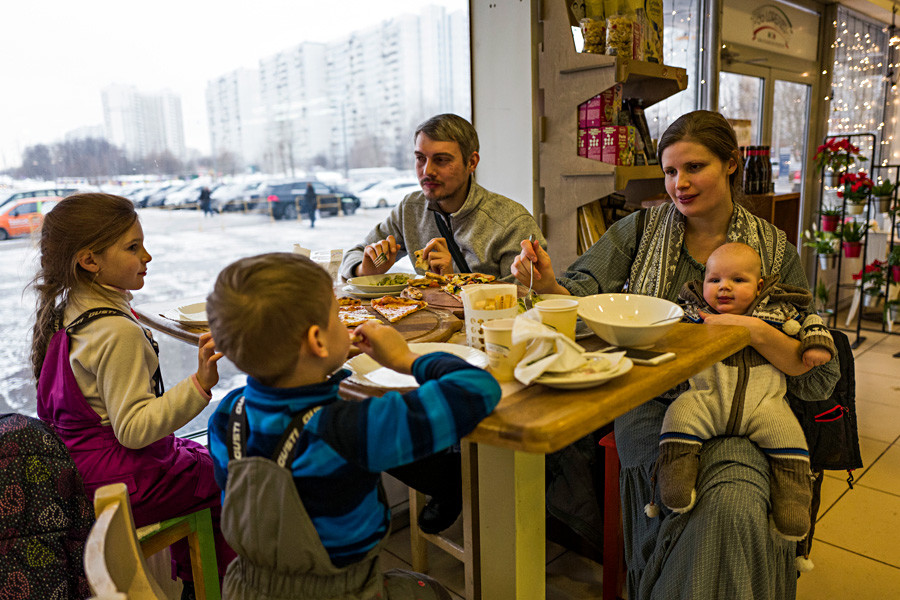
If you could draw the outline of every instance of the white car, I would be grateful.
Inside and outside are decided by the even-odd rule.
[[[358,193],[361,207],[366,208],[384,207],[396,205],[407,195],[413,192],[422,190],[417,179],[393,179],[384,181]]]

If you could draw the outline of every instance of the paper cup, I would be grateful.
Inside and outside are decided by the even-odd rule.
[[[535,304],[543,323],[573,340],[575,339],[575,333],[578,307],[580,303],[575,299],[552,299],[542,301]]]
[[[518,314],[518,306],[516,298],[517,288],[515,284],[470,284],[462,288],[461,295],[463,305],[467,345],[480,350],[485,350],[482,324],[487,321],[496,319],[513,318]]]
[[[515,318],[507,318],[487,321],[482,324],[485,348],[489,363],[488,370],[499,381],[510,381],[514,379],[514,369],[525,353],[526,343],[512,344],[512,331]]]

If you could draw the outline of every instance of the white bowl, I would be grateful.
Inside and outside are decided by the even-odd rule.
[[[673,302],[656,297],[631,294],[598,294],[579,298],[578,314],[596,334],[607,343],[622,347],[641,348],[649,347],[666,334],[683,316],[683,309]]]

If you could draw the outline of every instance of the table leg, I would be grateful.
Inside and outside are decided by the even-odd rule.
[[[544,455],[519,452],[480,443],[478,447],[478,487],[480,522],[481,597],[493,600],[543,600],[545,596],[546,544]]]

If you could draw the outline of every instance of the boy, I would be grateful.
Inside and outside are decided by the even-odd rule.
[[[661,434],[657,476],[662,503],[675,512],[686,512],[693,507],[701,443],[717,435],[745,435],[759,445],[770,459],[772,518],[776,529],[785,539],[801,540],[810,528],[811,478],[807,445],[801,428],[785,399],[786,375],[750,346],[689,379],[690,389],[678,397],[667,410]],[[708,258],[704,280],[688,282],[680,294],[687,318],[696,322],[705,319],[708,313],[747,315],[758,318],[798,338],[797,346],[778,357],[780,366],[801,372],[829,361],[836,351],[830,334],[816,314],[802,315],[811,300],[811,293],[801,288],[778,284],[778,276],[762,279],[760,258],[753,248],[741,243],[727,243],[716,249]]]
[[[415,355],[395,329],[370,321],[352,331],[357,347],[386,367],[415,376],[421,387],[403,395],[396,392],[354,403],[338,397],[338,385],[350,372],[342,367],[352,343],[346,327],[341,324],[329,274],[309,259],[292,253],[273,253],[239,260],[222,270],[207,301],[208,321],[218,349],[248,375],[247,385],[227,394],[210,420],[209,434],[216,479],[224,491],[222,531],[239,555],[225,575],[223,598],[266,598],[290,591],[291,597],[313,597],[369,598],[380,592],[386,598],[404,597],[413,588],[423,597],[449,598],[441,587],[424,576],[400,572],[379,573],[378,552],[389,532],[390,513],[380,486],[381,471],[433,456],[456,443],[492,411],[501,396],[499,386],[489,374],[448,353]]]

